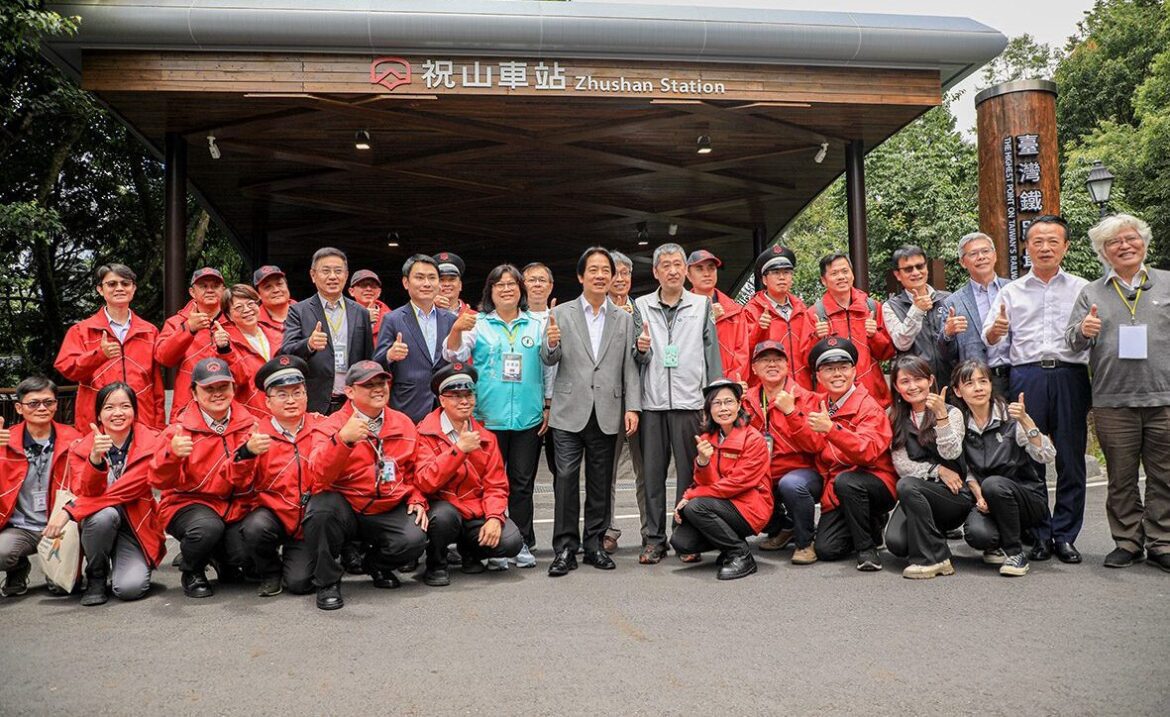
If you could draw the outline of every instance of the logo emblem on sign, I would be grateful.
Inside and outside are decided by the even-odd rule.
[[[370,83],[380,85],[391,91],[402,85],[409,85],[412,81],[412,75],[410,63],[401,58],[393,57],[384,57],[373,60],[370,67]]]

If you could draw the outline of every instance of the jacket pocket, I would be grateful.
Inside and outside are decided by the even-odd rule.
[[[572,383],[568,381],[557,381],[554,385],[554,393],[572,393]]]

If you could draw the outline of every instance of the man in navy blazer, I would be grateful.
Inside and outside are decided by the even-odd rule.
[[[439,282],[438,265],[432,257],[420,253],[408,258],[403,267],[403,285],[410,298],[409,302],[390,312],[382,322],[377,339],[373,357],[393,375],[390,406],[410,417],[417,424],[436,407],[436,398],[431,389],[431,378],[436,371],[448,363],[442,356],[442,346],[455,321],[455,315],[434,305]]]
[[[310,298],[290,306],[284,325],[283,339],[278,353],[298,356],[309,364],[309,373],[306,379],[309,411],[328,415],[345,404],[345,374],[350,366],[360,361],[372,359],[373,338],[369,313],[364,307],[343,295],[348,275],[347,257],[343,252],[333,247],[323,247],[313,254],[310,276],[318,292]]]
[[[940,356],[952,365],[970,359],[981,360],[991,366],[993,386],[1001,395],[1010,400],[1009,381],[1011,368],[1006,341],[988,349],[981,337],[984,320],[1000,289],[1008,283],[1005,279],[998,277],[995,271],[997,256],[993,240],[985,233],[975,232],[960,238],[958,250],[960,264],[967,270],[970,279],[963,287],[948,297],[942,304],[947,316],[937,338]],[[939,377],[940,383],[949,383],[950,377]]]

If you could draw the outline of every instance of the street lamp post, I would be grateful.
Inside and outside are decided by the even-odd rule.
[[[1101,219],[1107,215],[1107,206],[1111,193],[1112,185],[1116,177],[1105,167],[1101,161],[1097,160],[1093,164],[1086,181],[1086,186],[1093,201],[1098,205]]]

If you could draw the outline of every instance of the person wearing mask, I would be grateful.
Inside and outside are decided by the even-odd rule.
[[[963,441],[962,417],[958,409],[946,402],[947,385],[937,389],[935,376],[926,358],[904,354],[893,361],[891,380],[894,390],[890,421],[893,432],[892,459],[898,476],[897,491],[899,502],[892,515],[886,530],[887,550],[897,557],[908,558],[909,564],[901,573],[907,579],[926,579],[954,574],[946,533],[964,524],[976,500],[967,484],[967,471],[962,457]]]
[[[86,430],[94,420],[94,399],[99,390],[108,383],[119,381],[133,387],[139,407],[138,421],[159,430],[165,423],[164,399],[165,394],[160,367],[154,357],[154,347],[159,335],[157,327],[133,313],[130,307],[137,289],[135,272],[125,265],[112,263],[103,265],[97,269],[97,292],[103,299],[105,306],[92,316],[70,327],[65,336],[54,363],[54,368],[66,378],[78,384],[74,413],[74,425],[79,431]]]
[[[890,404],[891,395],[879,362],[894,357],[895,348],[885,327],[884,312],[881,305],[859,289],[854,288],[854,273],[849,257],[838,252],[824,257],[819,261],[821,280],[827,291],[810,309],[813,331],[808,340],[812,345],[829,336],[843,337],[858,351],[854,368],[855,380],[867,389],[867,393],[884,408]],[[806,354],[812,346],[806,346]]]
[[[1041,433],[1027,412],[1022,393],[1016,402],[1008,404],[995,391],[989,366],[972,358],[960,364],[955,370],[952,385],[965,421],[963,456],[968,471],[967,482],[975,497],[975,510],[971,511],[964,526],[964,540],[972,547],[983,552],[983,563],[999,566],[999,574],[1009,577],[1021,577],[1029,571],[1029,562],[1023,548],[1022,532],[1044,524],[1048,516],[1047,493],[1043,465],[1053,463],[1055,451],[1051,441]]]
[[[236,401],[247,407],[252,414],[266,418],[271,417],[263,390],[254,385],[254,379],[262,366],[269,361],[280,347],[281,333],[266,328],[259,323],[261,306],[258,294],[250,287],[244,284],[235,284],[223,293],[223,313],[231,320],[222,327],[230,339],[226,350],[220,349],[219,354],[229,363],[237,388]]]
[[[217,356],[220,348],[227,344],[222,331],[222,299],[225,283],[219,271],[208,266],[193,271],[189,288],[190,302],[175,315],[166,320],[154,348],[154,360],[161,366],[177,370],[168,421],[173,422],[192,400],[191,377],[194,366],[202,359]]]
[[[436,398],[430,389],[430,380],[434,373],[447,362],[443,357],[443,343],[454,325],[455,315],[437,306],[436,297],[439,284],[438,263],[429,256],[417,253],[403,264],[403,286],[410,298],[407,303],[390,312],[383,322],[378,335],[374,357],[392,376],[391,408],[406,415],[416,424],[436,407]]]
[[[15,410],[22,420],[8,429],[0,417],[0,570],[6,574],[0,593],[4,598],[26,594],[31,566],[28,556],[35,554],[43,532],[54,509],[58,491],[70,488],[67,468],[69,446],[81,436],[74,428],[54,420],[58,401],[56,384],[44,377],[34,376],[20,381],[15,390]]]
[[[702,249],[691,252],[687,259],[687,277],[693,294],[705,297],[710,301],[719,347],[723,374],[737,381],[747,382],[748,363],[745,352],[747,340],[743,308],[739,303],[717,289],[718,271],[722,264],[721,260],[708,250]]]
[[[524,279],[519,270],[508,263],[494,268],[487,277],[481,303],[484,314],[459,314],[445,342],[443,356],[448,361],[464,364],[470,359],[479,372],[475,387],[475,417],[493,435],[507,474],[508,488],[508,514],[519,528],[524,544],[515,557],[519,567],[534,567],[536,562],[529,548],[535,544],[533,517],[533,491],[540,452],[541,436],[548,428],[549,412],[545,407],[544,365],[539,355],[544,336],[544,324],[528,313]],[[488,566],[494,569],[507,569],[508,561],[496,555]]]
[[[296,356],[306,361],[309,366],[307,385],[309,410],[327,415],[337,411],[345,402],[345,377],[349,367],[373,356],[374,343],[368,311],[356,302],[343,296],[348,272],[347,256],[337,248],[323,247],[314,253],[309,274],[318,292],[314,296],[291,307],[285,322],[285,331],[279,353]]]
[[[743,407],[753,427],[760,431],[769,447],[770,457],[769,475],[773,487],[774,509],[772,518],[767,525],[774,531],[758,543],[759,549],[767,551],[781,550],[795,539],[792,564],[805,565],[817,562],[813,542],[815,532],[815,510],[821,496],[823,481],[816,469],[815,452],[818,447],[811,434],[800,430],[808,415],[817,409],[816,396],[791,378],[785,343],[768,339],[754,346],[752,364],[754,379],[744,396]]]
[[[636,500],[639,516],[645,515],[645,499],[640,436],[636,433],[629,435],[619,432],[615,448],[614,467],[610,490],[608,526],[602,540],[603,549],[610,554],[616,553],[622,531],[615,518],[617,495],[617,483],[619,475],[623,474],[623,455],[628,456],[629,469],[634,478]],[[627,255],[617,251],[610,251],[615,263],[615,271],[608,295],[610,302],[615,306],[635,318],[635,327],[640,325],[640,315],[635,317],[636,305],[629,295],[632,286],[633,262]],[[643,544],[645,537],[644,524],[641,529]]]
[[[465,271],[465,262],[457,255],[450,252],[443,251],[431,257],[438,270],[438,286],[434,301],[436,306],[456,316],[466,313],[475,314],[476,310],[461,299],[463,286],[462,277]]]
[[[282,335],[289,308],[297,302],[291,298],[285,273],[276,265],[265,265],[253,272],[252,284],[260,297],[262,305],[259,314],[259,323],[264,329]]]
[[[492,432],[474,417],[477,404],[477,370],[456,361],[437,372],[433,380],[433,391],[439,396],[440,406],[421,421],[415,457],[416,484],[430,504],[426,569],[423,580],[428,585],[437,587],[451,584],[447,564],[447,545],[457,543],[464,573],[483,572],[482,560],[504,560],[517,556],[524,544],[520,529],[505,513],[510,512],[509,479],[504,470],[505,461]]]
[[[603,247],[588,247],[577,262],[577,278],[583,290],[579,298],[551,310],[540,356],[546,365],[557,365],[549,423],[555,444],[556,470],[554,481],[555,504],[553,545],[555,556],[548,570],[549,577],[561,577],[577,567],[576,552],[583,541],[585,562],[603,570],[615,569],[615,563],[602,548],[601,541],[606,525],[616,435],[623,430],[629,436],[637,430],[640,406],[638,374],[633,355],[634,331],[632,317],[609,304],[607,294],[614,270],[613,258]],[[582,460],[585,464],[584,535],[580,533],[580,475]]]
[[[930,365],[933,376],[950,377],[953,366],[945,354],[938,349],[938,337],[945,324],[947,313],[944,303],[950,296],[950,292],[934,289],[929,283],[928,257],[921,247],[914,245],[903,245],[894,251],[891,260],[894,275],[904,290],[893,295],[883,304],[884,323],[898,356],[913,355],[925,359]]]
[[[666,518],[666,476],[673,455],[677,482],[675,504],[691,484],[696,447],[694,436],[698,434],[703,402],[702,387],[722,376],[723,370],[710,300],[686,290],[683,285],[686,274],[686,254],[679,244],[668,243],[655,248],[652,259],[654,276],[659,282],[658,290],[635,300],[641,325],[636,327],[636,358],[642,366],[641,431],[645,494],[645,513],[641,516],[645,529],[645,544],[638,561],[643,564],[657,564],[667,553]],[[695,555],[681,555],[683,561],[694,562],[699,558]]]
[[[937,340],[939,355],[951,365],[970,360],[977,360],[989,365],[997,392],[1005,396],[1010,390],[1010,364],[1007,341],[991,347],[986,346],[982,339],[983,323],[1000,290],[1009,282],[996,274],[997,255],[993,239],[981,232],[974,232],[963,236],[958,242],[958,260],[970,278],[961,288],[942,302],[946,316]]]
[[[731,580],[747,577],[758,570],[746,538],[758,533],[768,521],[773,509],[771,482],[768,473],[768,447],[762,435],[749,424],[749,419],[742,406],[743,385],[735,380],[719,379],[704,387],[704,415],[699,434],[695,436],[697,451],[693,482],[675,507],[673,517],[676,527],[671,536],[671,543],[678,554],[699,555],[706,550],[719,549],[717,580]]]
[[[349,293],[351,298],[360,305],[366,308],[370,316],[373,336],[377,337],[380,329],[381,322],[391,311],[390,307],[381,301],[382,289],[382,284],[377,274],[371,270],[361,269],[353,274],[350,281]]]
[[[344,607],[340,584],[344,571],[339,559],[344,545],[358,538],[372,546],[365,559],[365,568],[376,588],[393,589],[401,586],[393,571],[400,566],[412,564],[423,555],[427,542],[428,503],[416,485],[414,457],[418,438],[414,423],[405,415],[388,407],[390,374],[374,361],[362,361],[351,366],[346,375],[347,403],[339,411],[312,429],[311,470],[314,480],[304,522],[305,543],[314,565],[313,576],[317,587],[316,606],[325,611]]]
[[[155,453],[162,448],[157,432],[137,420],[137,395],[128,384],[113,382],[103,387],[95,398],[95,421],[86,435],[71,445],[69,457],[74,497],[48,524],[44,534],[50,538],[60,537],[70,519],[79,523],[87,584],[81,599],[83,607],[106,604],[110,592],[120,600],[129,601],[143,598],[150,589],[151,572],[158,567],[166,550],[163,529],[149,481],[149,467]]]
[[[1001,289],[984,321],[983,340],[989,348],[1007,342],[1011,366],[1011,393],[1032,395],[1031,412],[1040,432],[1051,436],[1056,448],[1056,496],[1051,518],[1034,530],[1035,543],[1029,557],[1037,562],[1049,559],[1053,553],[1064,563],[1077,564],[1083,560],[1074,543],[1083,524],[1086,488],[1087,417],[1091,401],[1087,348],[1074,349],[1065,341],[1065,331],[1079,294],[1089,282],[1062,270],[1062,261],[1069,248],[1066,220],[1056,215],[1042,215],[1033,220],[1026,231],[1025,245],[1033,266],[1029,272]]]
[[[814,322],[801,298],[791,292],[796,261],[794,251],[780,245],[775,245],[760,254],[755,261],[755,270],[764,288],[756,293],[744,308],[744,320],[748,335],[747,345],[755,346],[764,341],[778,341],[784,345],[786,356],[790,357],[788,371],[794,381],[805,389],[811,389],[813,384],[810,370],[803,360],[804,349],[813,333]]]
[[[1124,568],[1148,556],[1149,563],[1170,572],[1170,359],[1170,272],[1149,267],[1145,263],[1152,234],[1147,223],[1129,214],[1108,216],[1089,231],[1090,242],[1108,269],[1106,276],[1082,288],[1070,315],[1064,338],[1072,349],[1088,349],[1092,380],[1092,400],[1095,429],[1105,457],[1108,486],[1106,512],[1115,547],[1105,559],[1105,567]],[[1139,466],[1144,469],[1146,480],[1144,501],[1139,490]]]
[[[215,593],[204,572],[213,561],[221,584],[240,580],[246,556],[238,523],[251,511],[256,456],[263,454],[270,445],[270,438],[259,431],[259,421],[235,400],[234,379],[226,362],[218,357],[199,360],[193,369],[191,390],[194,398],[187,410],[177,416],[162,434],[159,448],[152,458],[148,471],[150,486],[161,491],[159,514],[161,523],[180,544],[181,585],[188,598],[207,598]]]

